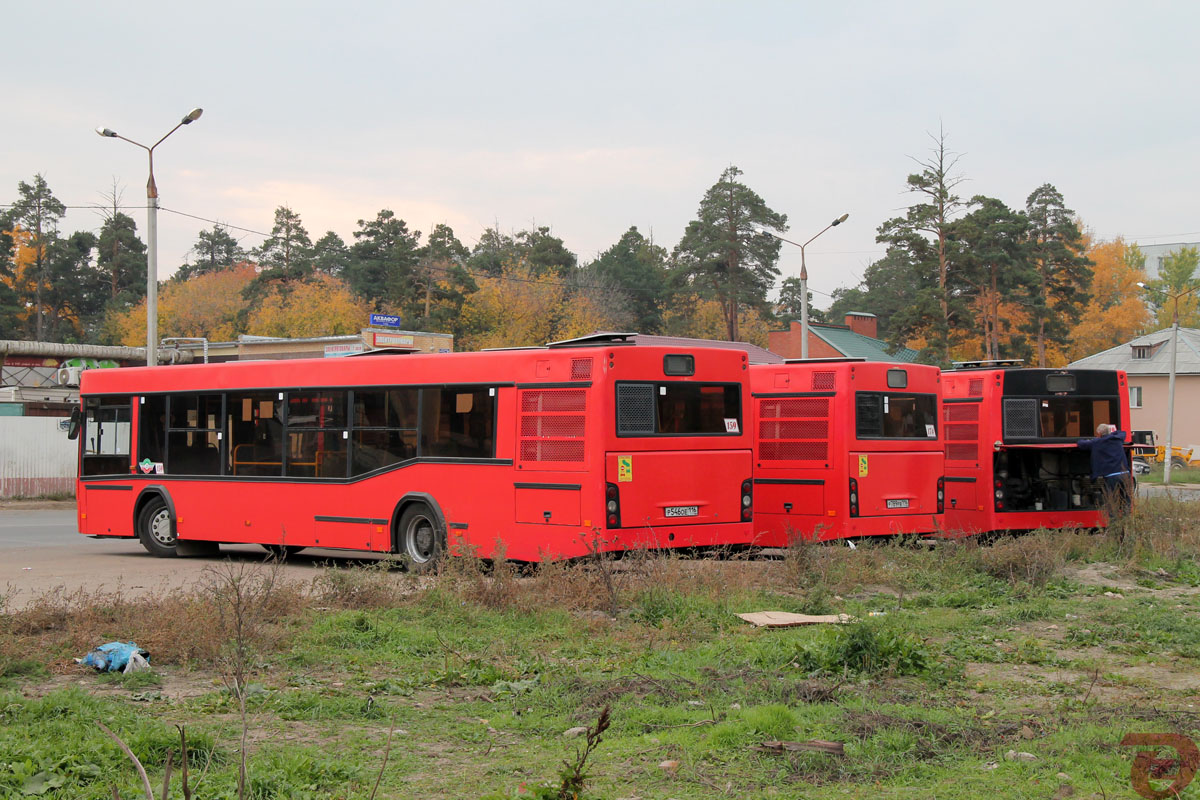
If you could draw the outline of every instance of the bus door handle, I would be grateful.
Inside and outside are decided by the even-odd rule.
[[[552,512],[548,510],[542,512],[546,523],[548,524],[551,518]]]
[[[793,505],[791,502],[786,502],[783,504],[786,513],[790,513],[792,509]]]

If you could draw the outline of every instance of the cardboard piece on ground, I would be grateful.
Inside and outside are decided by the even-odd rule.
[[[762,611],[737,614],[742,619],[757,627],[787,627],[817,624],[844,624],[852,622],[854,618],[847,614],[812,615],[775,611]]]

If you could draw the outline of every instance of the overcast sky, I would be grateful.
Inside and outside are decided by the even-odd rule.
[[[234,3],[209,0],[202,3],[22,3],[6,7],[0,204],[15,200],[18,181],[43,173],[57,197],[72,207],[99,203],[117,180],[126,204],[144,207],[145,153],[126,143],[95,135],[97,125],[150,144],[195,106],[204,107],[203,119],[177,132],[155,154],[161,207],[258,231],[270,231],[274,208],[286,203],[300,214],[313,239],[332,229],[350,242],[357,221],[388,207],[422,233],[443,221],[470,247],[486,225],[511,231],[546,225],[586,262],[634,225],[668,248],[675,246],[704,192],[731,163],[772,208],[789,216],[791,238],[803,241],[845,211],[851,218],[807,249],[812,288],[822,293],[857,283],[865,266],[881,254],[874,230],[911,202],[904,182],[941,124],[960,159],[964,195],[984,193],[1021,208],[1032,189],[1049,181],[1101,239],[1120,235],[1143,243],[1200,240],[1200,105],[1196,101],[1200,7],[1193,3],[723,2]],[[205,222],[160,212],[160,270],[164,276],[182,263]],[[64,229],[99,228],[96,211],[71,210]],[[784,245],[782,276],[799,274],[799,250]],[[145,211],[129,209],[144,239]],[[248,248],[263,237],[234,230]]]

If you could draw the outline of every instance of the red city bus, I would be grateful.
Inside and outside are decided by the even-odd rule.
[[[1019,368],[1015,362],[977,362],[942,374],[943,423],[946,460],[946,518],[949,531],[961,535],[983,532],[1069,527],[1100,527],[1105,525],[1103,491],[1090,476],[1090,453],[1075,446],[1079,438],[1092,438],[1099,423],[1114,424],[1129,437],[1129,393],[1125,371]]]
[[[938,426],[940,369],[932,366],[865,361],[861,359],[819,359],[772,365],[755,365],[750,368],[755,439],[754,519],[757,545],[785,547],[793,536],[822,540],[875,535],[932,533],[942,524],[943,452]]]
[[[82,421],[78,499],[79,531],[93,537],[139,537],[148,551],[161,557],[194,550],[201,543],[251,543],[286,551],[314,547],[397,553],[421,570],[443,553],[469,550],[490,558],[501,544],[506,558],[525,561],[580,556],[596,546],[606,550],[748,544],[752,538],[751,440],[743,427],[742,403],[748,386],[747,354],[743,351],[632,346],[619,333],[531,348],[473,353],[388,355],[85,371],[81,377]]]

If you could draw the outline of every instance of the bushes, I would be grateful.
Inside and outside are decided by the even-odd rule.
[[[935,660],[923,642],[911,633],[898,630],[892,627],[866,621],[851,625],[832,627],[822,632],[817,639],[799,644],[794,654],[793,665],[809,673],[924,676],[937,667]]]

